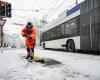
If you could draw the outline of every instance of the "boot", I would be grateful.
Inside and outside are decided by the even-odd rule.
[[[26,57],[27,60],[30,56],[29,55]]]
[[[33,60],[33,56],[30,56],[30,60]]]

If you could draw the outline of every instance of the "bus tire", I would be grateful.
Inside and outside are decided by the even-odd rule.
[[[67,51],[70,52],[75,52],[75,45],[73,40],[68,40],[66,45],[67,47]]]
[[[43,43],[43,47],[45,50],[45,43]]]

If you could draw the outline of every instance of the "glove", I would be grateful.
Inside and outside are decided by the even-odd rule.
[[[23,37],[26,37],[25,33],[24,35],[23,33]]]
[[[33,37],[29,37],[28,40],[31,40],[32,38]]]

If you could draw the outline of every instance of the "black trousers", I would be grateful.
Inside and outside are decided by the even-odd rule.
[[[31,52],[31,50],[33,54],[34,52],[34,48],[26,48],[27,50],[27,52]],[[35,46],[35,42],[34,44],[30,44],[34,46]]]
[[[27,52],[31,52],[31,50],[33,54],[34,52],[34,48],[27,48]]]

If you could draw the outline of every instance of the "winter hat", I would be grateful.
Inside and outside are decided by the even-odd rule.
[[[31,29],[33,26],[31,22],[28,22],[26,26],[27,29]]]

